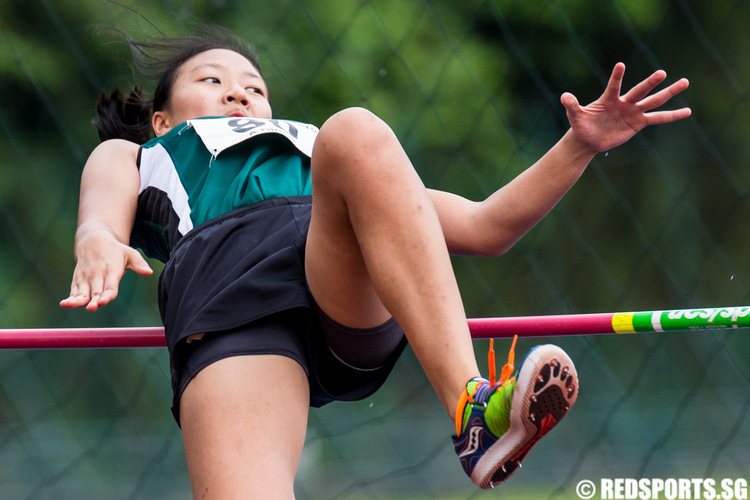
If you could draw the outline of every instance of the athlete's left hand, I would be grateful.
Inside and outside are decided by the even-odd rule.
[[[651,111],[663,105],[688,87],[688,80],[684,78],[655,93],[650,93],[666,79],[666,73],[662,70],[657,71],[634,87],[624,95],[620,95],[625,68],[624,63],[618,63],[614,68],[605,91],[600,98],[586,106],[580,106],[575,96],[570,93],[564,93],[560,98],[565,109],[575,137],[585,146],[596,152],[606,151],[626,142],[646,126],[673,122],[689,117],[692,111],[688,108],[664,111]]]

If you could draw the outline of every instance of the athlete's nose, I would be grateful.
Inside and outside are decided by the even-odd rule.
[[[227,103],[232,103],[236,102],[245,107],[248,103],[247,91],[239,85],[234,85],[225,95],[225,99]]]

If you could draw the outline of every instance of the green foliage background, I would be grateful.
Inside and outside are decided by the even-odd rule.
[[[427,185],[481,200],[539,158],[568,128],[559,96],[569,90],[585,103],[599,96],[615,61],[627,63],[626,88],[662,67],[671,80],[688,76],[692,86],[670,106],[691,106],[694,117],[683,122],[646,130],[631,142],[599,157],[559,207],[505,256],[493,259],[459,257],[454,262],[469,317],[743,305],[748,303],[750,272],[746,259],[750,242],[743,229],[750,213],[748,65],[750,4],[737,0],[694,1],[680,0],[433,0],[227,0],[195,1],[0,0],[0,328],[158,325],[154,293],[157,279],[126,275],[118,300],[101,312],[63,311],[56,303],[66,295],[72,270],[79,176],[88,153],[98,142],[91,123],[96,98],[103,89],[143,82],[132,72],[127,48],[105,27],[116,26],[139,38],[155,33],[146,18],[168,34],[182,34],[195,19],[223,24],[257,45],[270,88],[275,116],[320,124],[332,113],[347,106],[367,106],[393,126]],[[511,495],[570,496],[579,477],[736,473],[750,468],[740,449],[748,442],[748,341],[739,333],[679,334],[652,337],[558,339],[581,367],[583,397],[559,438],[552,435],[532,469],[507,486]],[[0,480],[18,497],[180,496],[188,488],[177,430],[170,420],[168,370],[164,351],[0,351]],[[373,400],[312,413],[308,448],[317,459],[303,459],[298,489],[301,498],[472,495],[448,450],[449,427],[409,353],[392,380]],[[409,423],[419,422],[435,440],[412,438],[406,449],[400,446]],[[382,432],[382,457],[367,439]],[[521,339],[518,351],[526,351],[535,341]],[[362,457],[361,449],[371,449],[371,461]]]

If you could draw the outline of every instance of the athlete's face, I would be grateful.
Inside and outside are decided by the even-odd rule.
[[[168,132],[174,127],[190,119],[208,116],[238,116],[261,118],[271,118],[272,114],[268,98],[267,86],[256,67],[242,55],[227,49],[211,49],[196,55],[186,61],[179,70],[173,84],[170,99],[165,109],[154,113],[152,123],[155,134],[160,136]]]

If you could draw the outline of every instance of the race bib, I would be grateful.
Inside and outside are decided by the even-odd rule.
[[[204,144],[214,157],[230,147],[260,134],[280,134],[286,138],[301,152],[311,158],[314,141],[319,129],[312,125],[294,121],[285,120],[229,117],[231,118],[202,119],[188,120],[188,125],[194,128]]]

